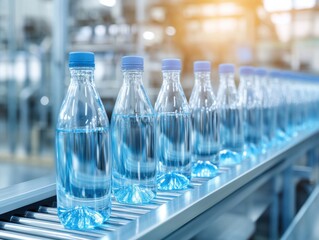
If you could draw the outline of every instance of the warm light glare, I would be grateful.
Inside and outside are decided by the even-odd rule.
[[[239,8],[237,4],[231,3],[221,3],[220,5],[219,3],[218,9],[219,15],[223,16],[227,16],[239,14],[241,11],[241,9]]]
[[[263,1],[265,9],[265,10],[269,12],[282,11],[288,11],[292,9],[293,7],[292,1],[290,0],[265,0]]]
[[[101,4],[107,7],[114,7],[116,3],[116,0],[99,0],[100,4]]]
[[[291,38],[291,32],[290,28],[289,28],[285,25],[276,25],[276,32],[280,41],[283,42],[288,42]]]
[[[143,34],[143,38],[146,40],[152,40],[156,37],[155,36],[154,32],[149,31],[145,31]]]
[[[295,0],[294,3],[294,8],[297,9],[304,9],[311,8],[315,7],[316,3],[316,0]]]
[[[274,24],[279,25],[289,24],[291,21],[291,14],[289,13],[279,13],[275,14],[272,14],[271,16],[271,20]]]
[[[266,11],[270,12],[283,11],[288,11],[294,9],[307,9],[315,7],[316,3],[316,0],[272,0],[263,0],[264,6]]]
[[[165,31],[168,36],[174,36],[176,33],[176,29],[172,26],[168,26]]]

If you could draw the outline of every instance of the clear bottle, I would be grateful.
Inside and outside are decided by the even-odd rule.
[[[261,85],[262,97],[262,109],[263,115],[262,113],[263,123],[263,142],[266,149],[270,149],[270,148],[274,147],[276,135],[276,114],[275,103],[272,96],[272,89],[271,89],[267,70],[266,70],[262,68],[258,68],[256,69],[255,70],[255,75],[256,81],[259,82],[260,87]]]
[[[157,190],[156,181],[155,135],[155,117],[156,115],[142,82],[143,77],[144,61],[142,57],[138,56],[124,56],[122,59],[123,83],[117,98],[114,108],[111,121],[112,131],[113,169],[113,193],[115,198],[118,202],[130,204],[143,204],[152,200],[156,195]]]
[[[219,165],[219,156],[220,144],[219,140],[220,126],[219,112],[211,83],[211,66],[209,61],[196,61],[194,64],[195,83],[192,92],[189,103],[191,109],[192,129],[192,177],[214,177],[218,173]]]
[[[282,77],[282,83],[283,87],[285,90],[287,109],[288,119],[287,132],[290,137],[296,137],[298,134],[298,126],[299,118],[302,117],[302,113],[299,108],[297,104],[301,103],[302,99],[299,93],[299,90],[295,88],[295,84],[294,76],[292,73],[288,72],[283,72]]]
[[[186,189],[191,178],[191,114],[189,106],[181,85],[180,81],[181,61],[178,59],[165,59],[162,61],[163,79],[163,83],[155,104],[155,109],[157,113],[157,147],[158,169],[158,178],[157,176],[158,189],[163,190],[169,190]]]
[[[288,134],[288,111],[285,93],[285,89],[283,88],[282,81],[282,75],[280,71],[274,70],[269,73],[271,82],[270,86],[272,90],[272,96],[275,103],[276,111],[277,133],[276,132],[277,137],[277,141],[276,142],[280,144],[285,142],[289,140]]]
[[[240,76],[239,95],[243,108],[243,118],[244,140],[244,158],[252,160],[256,158],[258,154],[262,153],[262,126],[262,101],[260,89],[257,82],[254,78],[254,68],[249,66],[240,67]]]
[[[100,225],[106,221],[110,216],[111,204],[111,156],[109,140],[109,122],[100,98],[95,89],[94,80],[94,54],[87,52],[73,52],[69,54],[69,64],[71,76],[71,81],[65,98],[60,111],[56,131],[56,162],[57,184],[57,200],[58,216],[61,222],[66,228],[73,229],[90,229]]]
[[[230,166],[238,164],[242,161],[243,155],[244,140],[243,133],[243,117],[242,106],[240,102],[234,80],[234,74],[235,68],[233,64],[219,64],[220,84],[217,97],[218,105],[220,112],[220,141],[221,145],[220,158],[220,166]]]

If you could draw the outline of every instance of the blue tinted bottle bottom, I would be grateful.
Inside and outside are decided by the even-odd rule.
[[[110,207],[98,211],[89,207],[62,208],[60,206],[58,209],[58,215],[61,222],[64,227],[68,229],[83,230],[88,229],[92,229],[101,225],[109,218],[111,210]]]
[[[268,149],[270,149],[274,147],[274,140],[269,140],[269,138],[265,136],[263,136],[262,147],[262,152],[263,154],[267,153]]]
[[[162,174],[160,174],[157,178],[157,185],[159,190],[168,191],[173,190],[177,190],[186,189],[188,186],[190,182],[190,180],[184,175],[180,173],[173,172]]]
[[[218,166],[209,161],[201,161],[199,160],[194,163],[193,162],[192,171],[192,177],[199,177],[208,178],[212,178],[216,176],[218,172]]]
[[[248,160],[255,161],[257,159],[257,155],[259,155],[261,150],[256,147],[256,145],[252,144],[245,144],[243,154],[243,159]]]
[[[220,162],[220,166],[222,166],[227,167],[236,165],[240,163],[241,163],[242,159],[242,154],[241,154],[237,152],[232,151],[225,149],[227,150],[224,150],[220,151],[219,156]]]
[[[145,204],[149,202],[154,198],[156,197],[156,190],[150,188],[142,187],[136,184],[131,185],[118,188],[112,191],[116,200],[117,201],[121,203],[130,204]]]
[[[276,142],[279,144],[285,143],[286,142],[290,139],[288,135],[284,132],[281,130],[280,129],[277,133],[276,138]]]

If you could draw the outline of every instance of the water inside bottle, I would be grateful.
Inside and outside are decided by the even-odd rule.
[[[57,129],[56,137],[57,145],[57,188],[58,214],[62,223],[66,228],[77,229],[89,229],[102,224],[109,218],[111,206],[110,201],[110,192],[111,194],[110,183],[111,170],[107,161],[110,161],[108,152],[109,146],[108,136],[109,132],[109,128],[98,128],[93,130],[79,129]]]

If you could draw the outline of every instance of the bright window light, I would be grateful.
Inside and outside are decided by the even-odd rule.
[[[99,0],[100,4],[101,4],[107,7],[114,7],[116,3],[116,0]]]
[[[316,3],[316,0],[295,0],[294,3],[294,8],[297,9],[304,9],[311,8],[315,7]]]
[[[271,20],[274,24],[279,25],[289,24],[291,21],[291,14],[289,13],[275,13],[271,15]]]
[[[269,12],[282,11],[288,11],[292,9],[293,7],[292,1],[290,0],[264,0],[263,2],[265,10]]]
[[[143,38],[146,40],[152,40],[156,37],[155,36],[154,32],[149,31],[145,31],[143,34]]]

